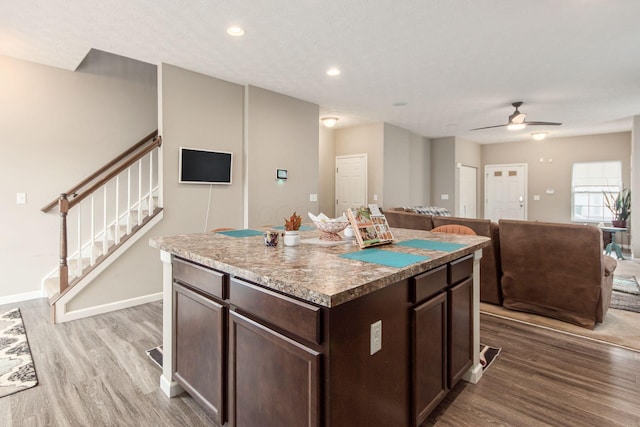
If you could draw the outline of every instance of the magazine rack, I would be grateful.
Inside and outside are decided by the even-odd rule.
[[[361,207],[357,209],[347,209],[347,216],[354,231],[355,236],[360,248],[364,248],[391,243],[394,239],[385,216],[380,211],[376,205],[369,205],[369,207]]]

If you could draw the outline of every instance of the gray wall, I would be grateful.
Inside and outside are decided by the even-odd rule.
[[[319,128],[319,183],[318,206],[318,213],[322,212],[328,216],[333,217],[335,209],[335,171],[336,165],[335,158],[336,154],[335,141],[335,131],[322,125]]]
[[[242,165],[243,87],[238,85],[162,63],[160,70],[161,117],[163,185],[164,216],[163,220],[78,295],[68,306],[72,310],[161,292],[161,271],[158,251],[148,246],[148,238],[163,235],[200,232],[218,227],[242,228]],[[231,185],[178,184],[179,146],[233,152],[233,173]],[[208,223],[205,229],[208,209]]]
[[[452,214],[455,212],[456,182],[456,170],[455,166],[456,160],[456,142],[454,137],[445,137],[443,138],[436,138],[431,140],[431,200],[430,205],[442,207],[448,209]],[[440,196],[444,194],[448,194],[448,200],[442,200]]]
[[[387,208],[393,207],[415,205],[423,205],[430,200],[430,144],[428,140],[405,129],[385,123],[384,127],[383,192],[385,196],[384,201]]]
[[[623,186],[630,187],[631,136],[629,132],[562,138],[552,138],[541,141],[532,141],[482,145],[483,173],[484,177],[484,166],[495,164],[528,163],[528,220],[534,220],[567,223],[571,221],[571,176],[573,163],[581,162],[617,160],[622,161]],[[555,189],[555,195],[545,195],[545,189]],[[533,201],[533,195],[540,195],[540,201]]]
[[[253,86],[246,87],[248,103],[247,107],[248,179],[248,226],[253,228],[268,225],[284,225],[284,218],[290,216],[294,211],[303,217],[303,221],[309,222],[307,212],[318,212],[318,201],[310,202],[310,194],[319,194],[319,106],[303,101]],[[276,182],[275,175],[278,168],[288,170],[288,179],[284,182]]]
[[[456,166],[455,175],[455,186],[456,194],[454,195],[455,205],[455,215],[460,216],[460,210],[458,192],[460,188],[460,173],[457,165],[460,164],[466,166],[475,167],[477,170],[477,184],[476,191],[477,203],[476,210],[478,219],[483,217],[483,206],[481,194],[482,194],[481,180],[482,170],[482,153],[481,144],[455,137],[455,162]]]
[[[368,194],[368,203],[376,203],[384,207],[384,193],[383,189],[384,173],[384,122],[357,126],[336,130],[336,150],[335,155],[339,156],[355,154],[367,154]],[[378,195],[378,200],[374,201],[374,195]]]
[[[0,232],[0,268],[3,273],[3,282],[0,288],[0,298],[12,295],[31,294],[40,291],[42,278],[57,267],[59,260],[59,222],[57,210],[45,215],[39,209],[157,127],[157,108],[156,67],[133,60],[125,60],[128,72],[136,78],[126,79],[110,74],[107,65],[90,66],[86,61],[78,73],[0,56],[0,138],[2,142],[2,155],[0,159],[0,222],[4,225]],[[27,205],[16,205],[16,192],[27,193]],[[104,65],[104,53],[101,57]]]

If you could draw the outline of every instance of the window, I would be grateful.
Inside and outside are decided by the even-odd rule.
[[[615,196],[622,190],[621,165],[620,161],[574,163],[572,174],[572,221],[591,221],[598,222],[611,221],[613,218],[612,214],[606,206],[603,192],[611,193]]]

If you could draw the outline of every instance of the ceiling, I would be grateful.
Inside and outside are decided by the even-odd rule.
[[[456,136],[481,143],[529,140],[532,131],[549,131],[549,138],[631,130],[631,116],[640,115],[640,0],[323,0],[100,0],[24,0],[0,2],[0,54],[74,71],[92,47],[154,64],[167,63],[233,82],[258,86],[320,105],[321,115],[339,116],[338,127],[382,120],[428,137]],[[469,132],[471,128],[502,124],[513,111],[513,101],[525,101],[520,111],[528,114],[527,120],[562,122],[562,127],[535,126],[518,132],[502,128]],[[247,33],[237,39],[225,33],[229,25],[240,25]],[[343,72],[335,78],[324,74],[333,65]]]

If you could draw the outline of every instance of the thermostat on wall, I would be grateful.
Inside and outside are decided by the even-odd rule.
[[[276,172],[276,179],[281,180],[286,180],[287,178],[287,170],[283,169],[277,169]]]

